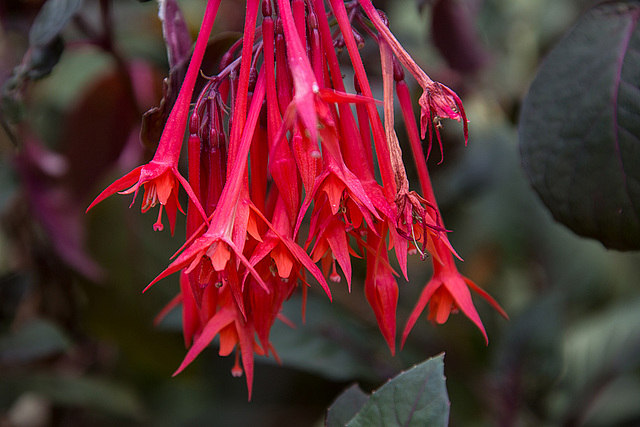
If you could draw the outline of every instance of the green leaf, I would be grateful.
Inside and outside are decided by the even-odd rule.
[[[427,360],[392,379],[372,394],[370,398],[359,413],[346,425],[350,427],[363,427],[382,426],[386,427],[399,426],[407,427],[414,426],[426,426],[435,427],[448,425],[450,405],[445,384],[443,355],[438,356]]]
[[[343,427],[359,412],[369,399],[369,395],[362,391],[357,384],[353,384],[353,385],[340,394],[329,408],[327,412],[325,425],[328,427]]]
[[[541,67],[524,102],[519,129],[522,162],[532,186],[556,219],[579,235],[599,239],[606,247],[624,250],[640,250],[640,78],[640,3],[635,2],[609,2],[587,12],[577,24],[553,49]]]
[[[34,320],[25,324],[19,329],[13,333],[0,338],[0,363],[24,363],[29,362],[35,359],[42,358],[66,351],[70,346],[70,341],[56,325],[44,320]]]
[[[79,9],[82,4],[82,0],[48,0],[42,7],[35,19],[30,30],[29,41],[31,47],[44,47],[52,43],[64,28],[68,22]]]

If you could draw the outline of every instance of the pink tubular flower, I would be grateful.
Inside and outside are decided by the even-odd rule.
[[[176,216],[178,210],[182,211],[178,201],[178,182],[184,187],[189,197],[204,217],[204,212],[194,192],[188,183],[178,170],[178,163],[189,112],[189,107],[192,95],[206,47],[216,16],[220,0],[209,0],[207,5],[193,55],[191,60],[181,89],[175,104],[172,109],[164,129],[157,149],[153,158],[148,164],[138,167],[106,188],[88,207],[87,211],[100,202],[117,192],[124,194],[134,193],[134,201],[140,187],[144,187],[145,195],[142,207],[142,213],[159,203],[161,205],[157,221],[154,225],[154,230],[161,231],[163,227],[161,220],[163,206],[167,210],[172,235],[175,227]]]

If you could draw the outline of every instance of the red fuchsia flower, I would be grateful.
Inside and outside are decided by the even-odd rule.
[[[488,344],[488,339],[485,329],[471,299],[469,287],[492,305],[503,317],[509,318],[504,311],[492,297],[473,282],[459,273],[455,264],[453,253],[457,256],[447,239],[437,237],[431,238],[431,247],[429,251],[433,256],[434,275],[423,290],[418,301],[407,322],[403,333],[402,346],[415,323],[428,303],[429,307],[428,319],[440,324],[444,323],[451,313],[455,313],[460,310],[479,328]],[[421,187],[425,195],[424,204],[436,206],[436,201],[427,168],[426,160],[416,125],[413,119],[414,115],[409,90],[404,79],[404,71],[396,65],[394,76],[396,83],[396,91],[406,125],[413,157],[415,161]],[[443,226],[441,220],[437,221]]]
[[[437,240],[435,243],[440,262],[434,260],[433,265],[434,271],[433,276],[423,290],[416,305],[407,321],[403,334],[402,343],[403,346],[411,330],[428,303],[429,309],[428,319],[440,324],[445,323],[450,314],[462,311],[478,328],[482,333],[488,345],[488,338],[484,327],[471,298],[470,288],[477,293],[505,318],[509,317],[493,298],[472,281],[460,274],[456,266],[452,255],[448,248],[444,246],[442,240]]]
[[[117,192],[124,194],[134,193],[134,202],[141,185],[145,193],[141,211],[145,212],[160,202],[158,219],[153,227],[157,232],[164,228],[161,220],[163,207],[166,209],[172,235],[175,227],[176,216],[178,210],[182,211],[178,199],[178,183],[182,185],[190,198],[203,216],[204,212],[192,188],[178,170],[178,164],[189,112],[189,107],[196,80],[199,74],[199,70],[218,9],[221,0],[209,0],[207,5],[193,55],[188,67],[186,75],[176,102],[171,111],[166,123],[157,149],[152,160],[148,164],[138,167],[106,188],[103,192],[99,194],[87,209],[87,211],[100,202]]]
[[[254,352],[260,355],[265,354],[261,347],[257,346],[255,340],[255,329],[252,319],[245,316],[234,303],[235,298],[227,286],[217,294],[219,308],[208,320],[195,340],[181,364],[174,374],[174,376],[178,374],[188,366],[210,343],[217,334],[220,338],[220,344],[219,355],[224,356],[229,355],[235,347],[240,349],[236,354],[241,356],[247,383],[249,399],[251,398],[253,372]],[[240,368],[237,357],[232,373],[236,376],[240,376],[244,370]]]
[[[369,234],[367,242],[374,249],[367,252],[367,268],[365,282],[365,294],[367,299],[375,314],[378,325],[386,341],[392,355],[395,355],[396,321],[396,311],[399,291],[395,276],[396,274],[388,263],[388,257],[385,245],[385,240],[377,236],[386,236],[386,223],[380,223],[381,230],[376,234]]]
[[[187,184],[176,169],[197,70],[219,1],[209,1],[192,63],[153,160],[110,185],[90,207],[117,191],[136,194],[141,185],[145,190],[144,212],[158,202],[168,211],[173,231],[177,209],[177,179],[189,193],[186,241],[173,262],[148,285],[147,289],[168,275],[180,272],[180,293],[161,314],[179,304],[183,304],[183,331],[188,352],[176,374],[183,370],[218,335],[220,343],[219,354],[225,356],[235,351],[236,361],[231,373],[236,376],[245,373],[250,398],[255,355],[278,357],[268,338],[272,325],[280,316],[282,305],[302,282],[304,316],[307,286],[305,274],[310,273],[331,299],[328,282],[340,282],[339,264],[350,291],[352,283],[352,258],[366,258],[365,294],[392,355],[395,351],[398,275],[389,263],[389,251],[394,250],[403,276],[408,279],[407,254],[414,251],[434,261],[434,276],[425,288],[405,328],[402,343],[428,303],[429,318],[440,324],[459,309],[487,336],[470,296],[470,287],[503,314],[496,301],[457,271],[451,246],[432,190],[402,66],[408,69],[425,91],[420,100],[422,138],[435,132],[440,143],[439,120],[444,117],[463,121],[467,139],[467,120],[459,98],[453,91],[431,80],[401,47],[369,0],[354,2],[328,0],[332,11],[326,11],[324,0],[248,0],[243,37],[223,57],[218,74],[209,78],[196,103],[189,124],[188,154],[189,174]],[[383,82],[383,119],[379,113],[359,50],[365,39],[353,27],[358,23],[379,44]],[[394,122],[394,85],[407,127],[423,194],[410,190]],[[347,93],[335,45],[346,46],[353,68],[356,94]],[[310,210],[310,220],[307,237],[302,225]],[[338,25],[333,34],[328,20],[332,14]],[[255,27],[260,4],[263,17],[261,27]],[[377,32],[364,19],[360,4]]]
[[[204,336],[208,339],[207,345],[219,330],[218,326],[235,316],[242,315],[243,321],[235,320],[236,329],[241,328],[243,333],[247,334],[246,328],[252,329],[252,311],[246,306],[245,287],[246,274],[240,269],[241,264],[252,277],[248,283],[256,282],[268,295],[271,290],[265,279],[253,266],[264,257],[260,253],[265,247],[270,251],[280,247],[279,256],[274,254],[274,261],[279,262],[284,275],[291,272],[287,264],[299,263],[314,274],[330,296],[330,291],[316,267],[304,251],[289,238],[280,234],[250,201],[246,189],[246,175],[249,151],[265,94],[265,73],[261,70],[251,100],[251,104],[241,138],[235,151],[236,155],[222,192],[211,217],[207,231],[191,243],[164,272],[151,282],[149,287],[161,279],[179,270],[185,269],[185,273],[189,274],[197,269],[208,288],[212,282],[217,286],[230,289],[234,309],[224,310],[226,318],[219,314],[222,310],[214,312],[209,322],[223,318],[222,323],[215,323],[214,334],[201,335],[193,346],[185,360],[191,362],[191,354],[197,354]],[[253,345],[248,346],[240,339],[239,344],[249,388],[252,378]],[[246,257],[243,252],[248,237],[263,244],[256,248],[259,254],[250,261]],[[278,241],[268,234],[262,239],[255,226],[257,219],[263,220]],[[281,204],[280,215],[285,215]],[[251,293],[253,287],[249,287],[247,292]],[[281,253],[284,248],[288,253]],[[245,353],[251,353],[250,357]]]

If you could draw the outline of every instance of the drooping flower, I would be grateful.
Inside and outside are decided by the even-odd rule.
[[[401,274],[408,280],[407,257],[414,251],[434,262],[434,275],[425,288],[405,328],[402,343],[428,303],[430,318],[441,324],[456,310],[463,311],[486,336],[486,332],[471,299],[469,288],[477,292],[504,315],[495,300],[458,272],[454,258],[458,257],[450,242],[432,188],[404,74],[405,67],[425,90],[420,100],[422,138],[436,134],[440,144],[439,119],[462,120],[467,140],[467,120],[459,97],[452,91],[427,77],[389,31],[388,25],[369,0],[353,2],[315,0],[248,0],[243,35],[222,57],[218,74],[208,77],[189,119],[188,185],[176,170],[191,94],[184,89],[196,79],[195,54],[175,109],[175,121],[169,121],[154,160],[115,182],[92,205],[117,191],[137,192],[141,185],[145,190],[144,211],[159,202],[170,215],[172,229],[179,206],[177,196],[178,181],[189,193],[186,242],[171,263],[147,288],[170,274],[180,273],[180,293],[167,308],[183,304],[183,330],[188,353],[176,373],[184,369],[218,335],[220,355],[236,354],[232,375],[245,374],[251,396],[254,356],[277,355],[268,338],[272,326],[277,319],[287,322],[279,311],[301,282],[304,316],[308,276],[312,276],[331,299],[331,287],[341,280],[338,265],[351,291],[354,258],[366,259],[365,294],[392,355],[395,351],[397,306],[399,289],[389,253],[394,250]],[[357,25],[379,45],[383,82],[382,118],[359,50],[364,42]],[[394,120],[394,103],[397,98],[402,109],[422,191],[409,184]],[[336,48],[346,47],[353,72],[356,93],[348,93],[343,81],[345,61],[338,61]],[[203,24],[198,42],[211,30]],[[263,24],[256,26],[260,4]],[[210,0],[207,6],[209,10],[220,1]]]
[[[158,219],[154,225],[154,230],[161,231],[163,227],[161,219],[163,206],[166,210],[172,234],[174,230],[177,212],[182,210],[178,201],[178,184],[182,185],[190,198],[203,216],[204,212],[193,190],[187,181],[178,170],[178,164],[189,112],[189,106],[210,33],[216,16],[220,0],[209,0],[207,5],[194,51],[183,83],[180,92],[167,120],[157,149],[152,160],[148,164],[138,167],[113,183],[100,193],[87,209],[88,210],[108,197],[118,192],[125,194],[134,193],[134,202],[140,187],[144,188],[145,195],[142,205],[142,213],[160,203]]]
[[[449,249],[443,245],[443,241],[436,241],[436,249],[440,256],[440,262],[434,261],[433,266],[434,271],[433,276],[423,290],[416,305],[407,321],[403,334],[402,343],[403,346],[411,330],[428,303],[429,311],[428,318],[440,324],[445,323],[450,314],[460,310],[475,324],[482,333],[488,344],[488,337],[479,315],[473,304],[469,288],[476,292],[504,317],[509,318],[505,312],[493,298],[473,282],[459,273]]]
[[[385,248],[385,240],[374,234],[368,235],[368,242],[374,250],[367,252],[367,270],[365,280],[365,293],[367,300],[372,308],[376,317],[377,322],[390,350],[391,354],[395,355],[396,323],[396,311],[399,291],[394,272],[388,262],[388,257]],[[382,229],[377,235],[383,236],[386,234],[384,229],[387,225],[382,225]]]
[[[433,256],[433,276],[423,290],[415,307],[407,321],[403,334],[402,345],[404,345],[409,333],[425,307],[429,304],[429,319],[441,324],[445,322],[451,313],[460,310],[475,324],[482,333],[488,344],[488,339],[485,329],[471,299],[469,287],[492,305],[503,317],[508,318],[505,312],[491,296],[469,279],[460,274],[455,264],[454,255],[459,258],[446,237],[444,233],[439,232],[430,239],[430,247],[429,251]],[[426,159],[415,122],[408,88],[404,80],[404,74],[401,68],[396,65],[393,77],[396,81],[396,91],[407,128],[412,153],[415,161],[421,187],[425,197],[423,201],[426,206],[437,206],[436,201],[426,163]],[[441,219],[437,218],[436,224],[442,227],[445,232]]]

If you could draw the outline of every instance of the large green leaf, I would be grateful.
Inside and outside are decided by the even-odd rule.
[[[416,426],[426,426],[435,427],[448,425],[450,405],[445,384],[443,354],[419,364],[394,378],[373,393],[362,409],[346,426],[351,427],[368,427],[379,426],[384,427],[401,426],[405,427]]]
[[[608,2],[587,12],[577,24],[553,49],[541,67],[524,102],[520,124],[520,138],[522,162],[532,185],[556,219],[580,235],[599,239],[606,247],[624,250],[640,250],[640,80],[640,2]]]

